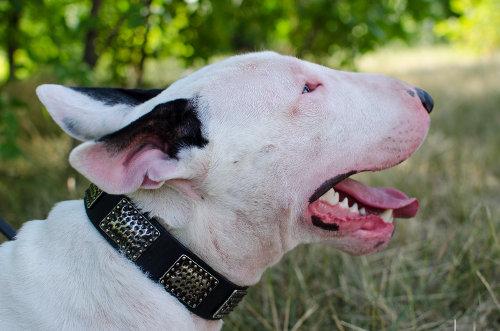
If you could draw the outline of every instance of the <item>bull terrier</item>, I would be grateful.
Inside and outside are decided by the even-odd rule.
[[[373,188],[347,177],[363,171],[377,171],[397,165],[409,157],[421,144],[428,131],[433,100],[426,92],[395,79],[379,75],[343,72],[272,52],[261,52],[236,56],[208,66],[177,81],[164,90],[131,90],[112,88],[90,88],[43,85],[37,88],[37,94],[55,121],[68,134],[83,142],[70,153],[70,164],[92,182],[83,200],[59,202],[45,219],[26,222],[14,240],[3,244],[0,249],[0,329],[7,330],[215,330],[222,328],[221,318],[228,314],[246,293],[246,287],[258,282],[265,269],[278,262],[285,253],[301,243],[325,243],[353,255],[375,252],[387,246],[394,229],[393,218],[411,218],[417,213],[418,201],[393,188]]]

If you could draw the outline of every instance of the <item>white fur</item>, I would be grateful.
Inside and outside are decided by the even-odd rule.
[[[47,84],[42,87],[37,89],[38,96],[45,105],[58,125],[67,133],[77,139],[82,140],[96,139],[106,134],[117,130],[130,122],[127,117],[122,115],[130,108],[128,105],[118,104],[111,106],[107,106],[102,101],[96,100],[74,90],[59,85]],[[88,125],[76,130],[67,127],[67,123],[63,122],[68,119],[71,119],[73,123],[88,123]],[[105,117],[102,113],[103,108],[107,113]],[[52,97],[57,94],[57,98]],[[114,120],[109,121],[110,117]]]
[[[115,131],[150,111],[155,105],[179,98],[199,97],[198,112],[208,144],[202,148],[185,148],[173,160],[155,150],[139,169],[128,169],[119,157],[107,156],[100,142],[88,140],[71,153],[71,164],[101,187],[115,193],[127,193],[142,210],[160,219],[175,236],[216,270],[238,285],[251,285],[257,282],[266,268],[280,260],[284,253],[301,243],[326,242],[349,253],[364,242],[349,235],[339,236],[311,225],[304,217],[309,197],[325,180],[350,171],[379,170],[398,164],[417,149],[428,131],[429,118],[418,97],[410,95],[411,86],[388,77],[337,71],[290,57],[265,52],[233,57],[206,67],[178,81],[154,98],[138,106],[118,110],[63,87],[47,85],[38,88],[38,94],[58,124],[68,117],[79,124],[77,133],[64,128],[77,138],[87,140]],[[160,330],[220,329],[221,321],[205,321],[190,313],[174,298],[142,274],[134,265],[114,251],[93,228],[86,216],[81,200],[58,203],[45,221],[26,222],[15,241],[3,244],[0,249],[0,328],[8,330],[44,329],[49,330]],[[160,183],[155,187],[140,187],[145,176]],[[124,170],[116,175],[102,175],[109,165]],[[313,92],[301,94],[305,83],[316,88]]]

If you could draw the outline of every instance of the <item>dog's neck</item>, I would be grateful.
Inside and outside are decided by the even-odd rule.
[[[119,195],[109,195],[92,184],[86,192],[84,201],[87,214],[91,222],[102,236],[117,250],[140,268],[151,279],[163,285],[166,291],[175,297],[188,309],[195,314],[205,319],[219,319],[229,314],[240,301],[246,293],[246,287],[241,287],[234,284],[212,268],[175,238],[156,220],[142,213],[127,196]]]
[[[296,217],[293,212],[285,207],[278,213],[274,215],[265,214],[270,218],[264,219],[264,215],[258,215],[254,212],[248,212],[211,202],[208,198],[201,201],[194,201],[167,187],[163,187],[157,190],[141,190],[130,195],[134,202],[143,210],[147,211],[156,218],[181,242],[216,270],[234,283],[243,286],[249,286],[258,282],[266,268],[278,262],[285,253],[295,247],[298,241],[293,239],[292,229],[287,226],[294,223],[289,220]]]

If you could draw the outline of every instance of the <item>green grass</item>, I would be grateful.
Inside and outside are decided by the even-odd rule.
[[[500,55],[477,58],[453,52],[449,49],[414,50],[384,51],[363,58],[358,65],[361,70],[389,74],[425,89],[435,98],[436,107],[432,114],[431,130],[424,144],[408,161],[390,170],[357,176],[371,185],[394,186],[420,199],[420,211],[415,219],[397,221],[397,230],[389,247],[381,252],[355,258],[322,245],[300,246],[285,256],[283,260],[264,274],[260,283],[252,287],[242,304],[225,321],[224,330],[500,330],[500,161]],[[21,127],[28,133],[19,140],[25,155],[24,159],[0,162],[0,215],[17,227],[25,220],[45,217],[53,203],[59,200],[79,197],[88,183],[67,166],[67,156],[74,142],[61,134],[51,120],[40,111],[36,117],[22,116]],[[32,88],[10,87],[24,91],[24,95],[35,93]],[[75,178],[76,188],[68,184],[68,178]]]

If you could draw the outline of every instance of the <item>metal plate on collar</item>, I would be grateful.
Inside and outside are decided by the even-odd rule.
[[[219,319],[224,317],[228,315],[240,302],[247,293],[247,291],[245,290],[234,290],[233,292],[220,308],[214,313],[213,318]]]
[[[85,195],[85,203],[87,208],[91,208],[92,206],[102,194],[103,192],[102,190],[98,188],[95,184],[91,183],[88,189],[86,190]]]
[[[219,280],[213,276],[185,254],[183,254],[168,270],[158,281],[164,286],[166,290],[176,297],[185,304],[192,308],[196,308],[218,284]]]
[[[108,214],[100,223],[99,226],[104,232],[110,238],[117,244],[121,252],[125,254],[131,261],[136,261],[143,253],[155,240],[159,238],[160,233],[148,219],[148,218],[141,214],[128,199],[123,198]]]

